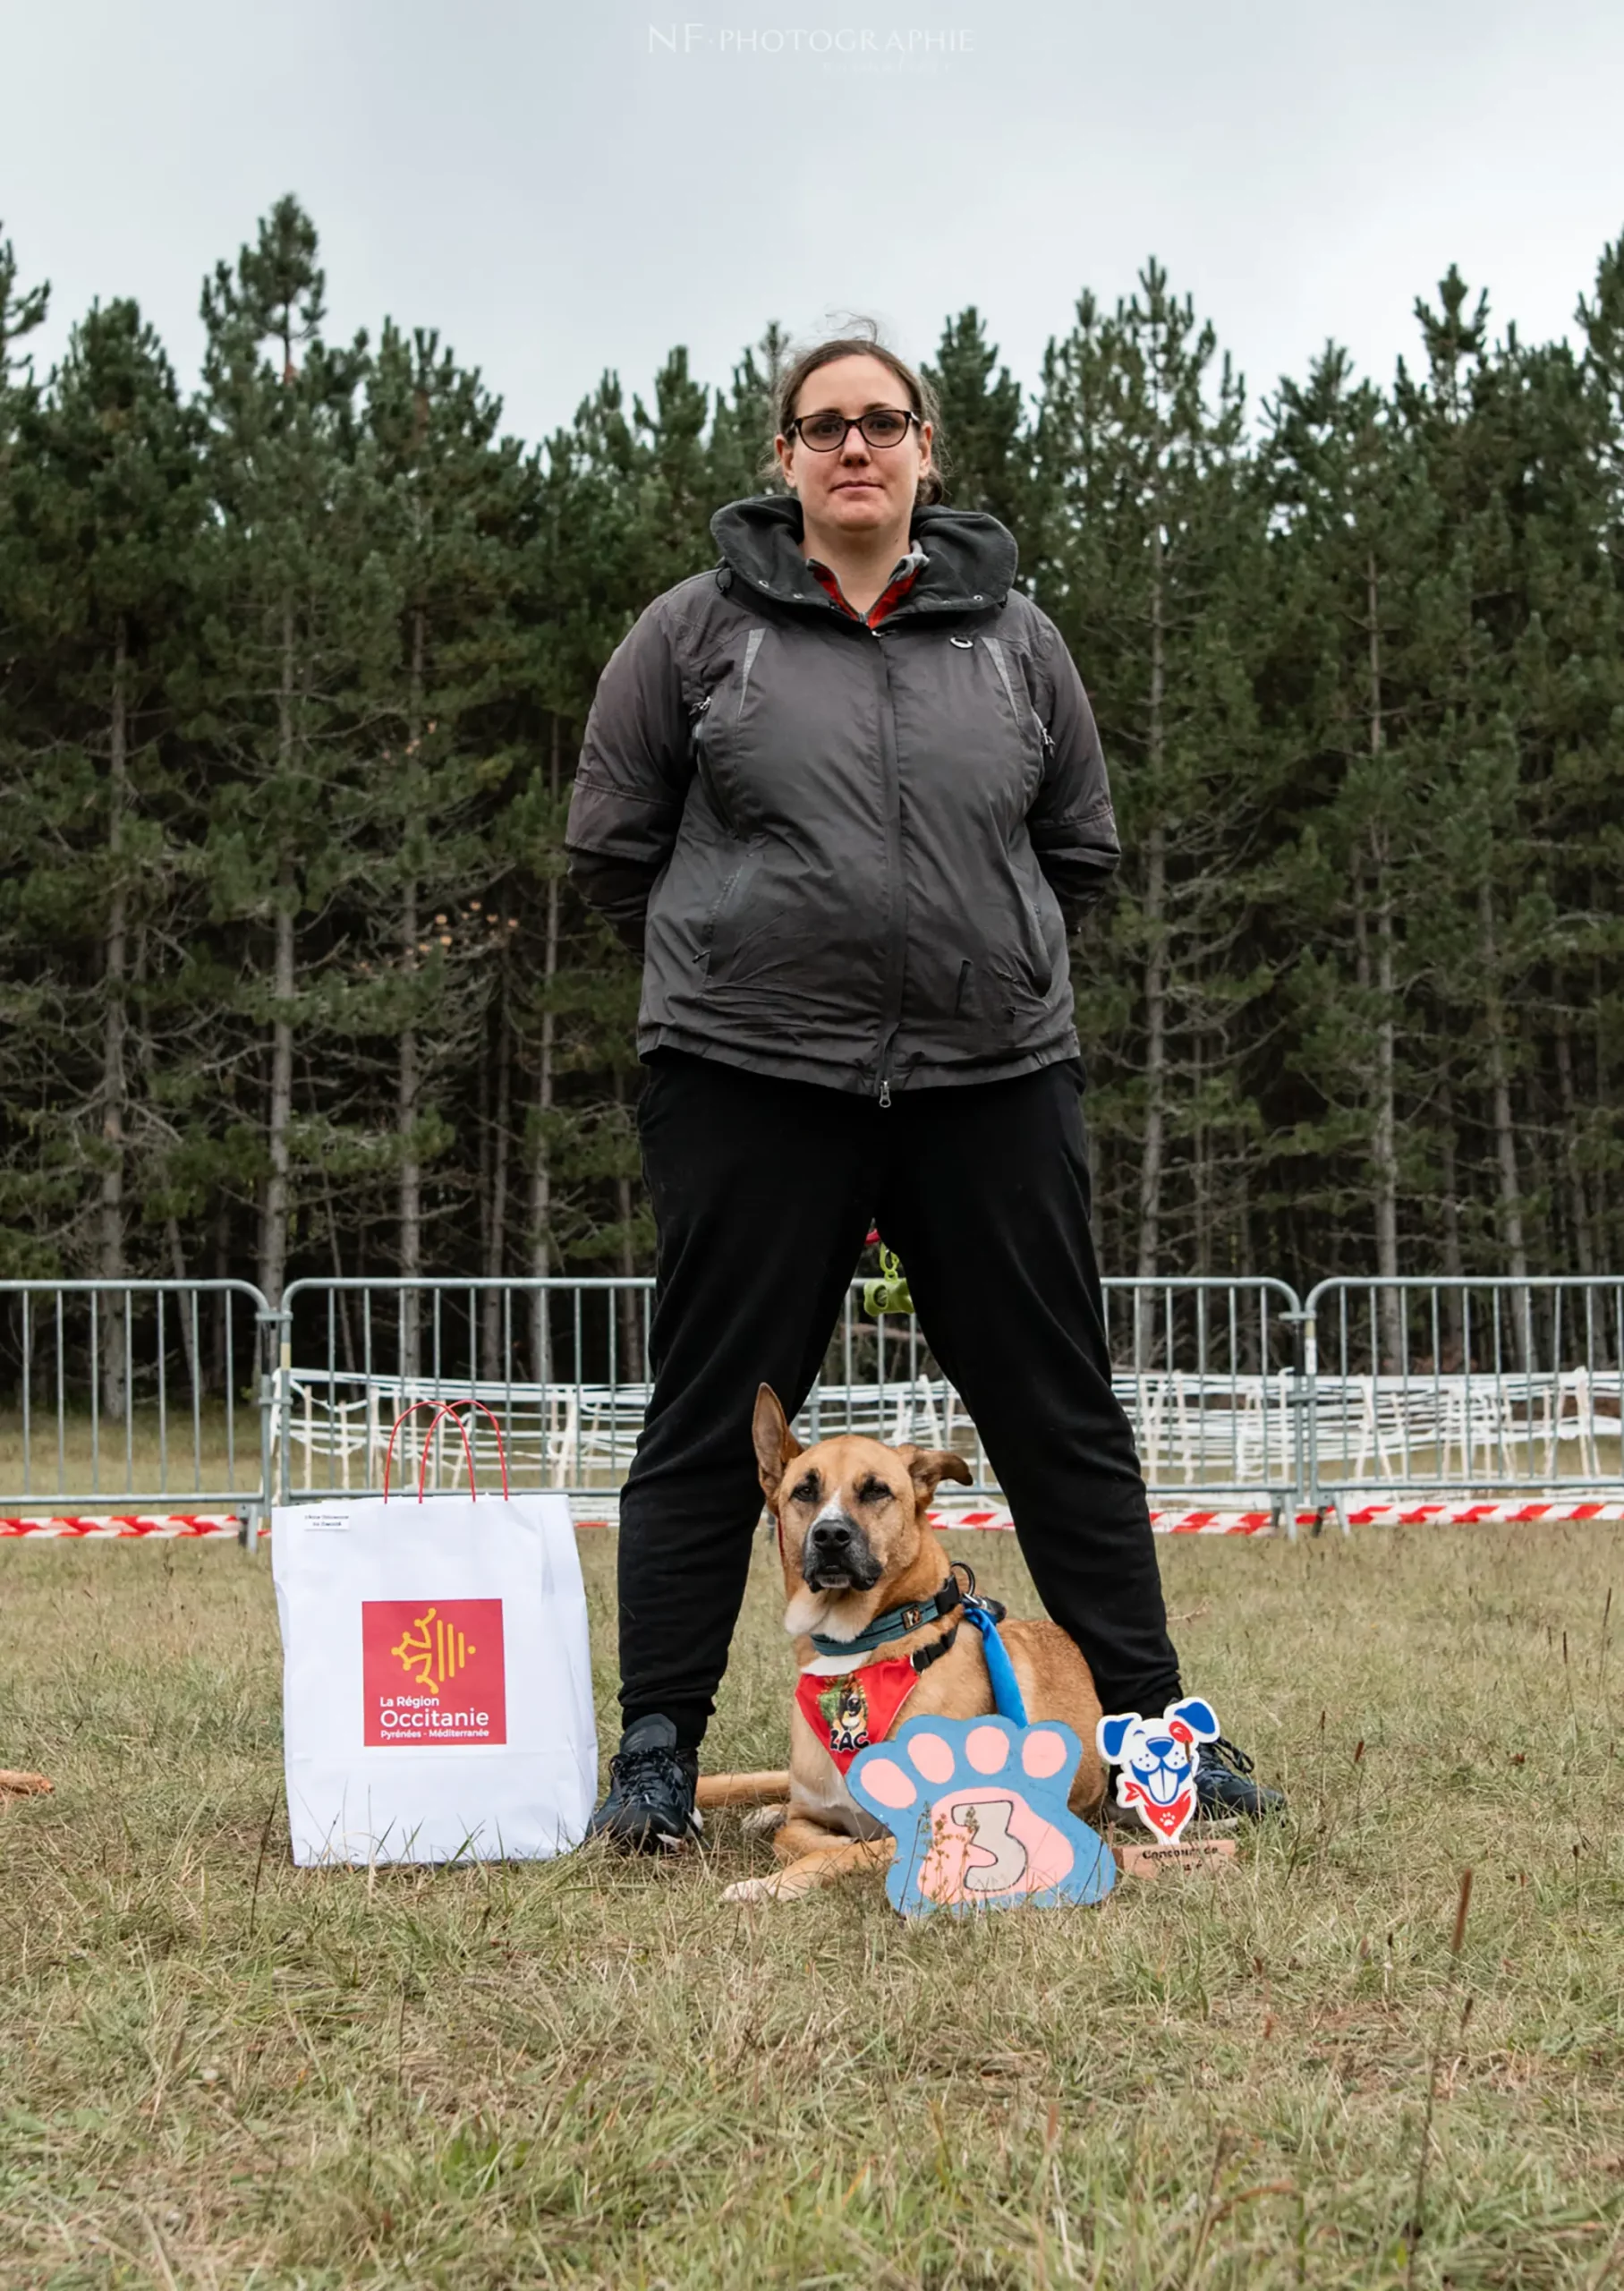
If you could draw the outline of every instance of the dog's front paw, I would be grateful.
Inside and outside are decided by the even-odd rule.
[[[908,1722],[892,1741],[864,1752],[847,1775],[855,1795],[890,1827],[899,1842],[892,1896],[898,1907],[1008,1905],[1028,1900],[1086,1902],[1100,1899],[1114,1882],[1114,1863],[1099,1836],[1068,1811],[1067,1792],[1082,1748],[1072,1730],[1050,1724],[1020,1729],[999,1716],[970,1722],[920,1719]]]
[[[755,1877],[733,1883],[724,1889],[722,1899],[730,1903],[744,1903],[779,1900],[781,1879],[777,1877]]]
[[[745,1833],[759,1835],[771,1835],[780,1828],[788,1817],[788,1805],[770,1805],[755,1808],[746,1812],[742,1818],[741,1827]]]

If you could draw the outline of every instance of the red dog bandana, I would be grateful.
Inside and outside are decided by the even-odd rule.
[[[1136,1804],[1146,1822],[1170,1839],[1175,1838],[1190,1818],[1195,1809],[1195,1793],[1193,1788],[1186,1788],[1170,1804],[1163,1805],[1155,1802],[1136,1782],[1125,1777],[1119,1785],[1118,1799],[1123,1805]]]
[[[797,1705],[818,1740],[825,1746],[843,1776],[860,1750],[887,1737],[917,1682],[917,1674],[908,1657],[894,1657],[870,1664],[855,1672],[834,1677],[803,1672],[795,1692]]]

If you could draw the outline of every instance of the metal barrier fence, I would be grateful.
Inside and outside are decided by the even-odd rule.
[[[653,1287],[651,1279],[395,1281],[354,1278],[295,1281],[285,1292],[276,1407],[279,1501],[378,1491],[393,1424],[416,1403],[475,1397],[497,1419],[514,1484],[574,1490],[617,1487],[629,1464],[650,1392],[645,1377]],[[489,1418],[471,1410],[467,1431],[478,1474],[497,1473],[496,1439]],[[462,1439],[443,1427],[434,1436],[432,1467],[441,1485],[450,1485],[464,1453]]]
[[[412,1402],[472,1395],[497,1418],[517,1484],[611,1494],[625,1476],[650,1393],[645,1373],[651,1281],[461,1282],[416,1284],[417,1312],[395,1282],[300,1281],[287,1290],[276,1440],[283,1501],[377,1488],[391,1425]],[[1297,1493],[1292,1421],[1299,1305],[1283,1282],[1191,1281],[1108,1283],[1108,1315],[1138,1327],[1144,1367],[1118,1376],[1152,1491],[1212,1497],[1258,1495],[1282,1506]],[[964,1403],[932,1358],[914,1316],[864,1316],[855,1282],[796,1427],[808,1442],[843,1431],[959,1451],[972,1466],[975,1492],[993,1493],[997,1481]],[[494,1429],[481,1415],[472,1436],[476,1472],[496,1469]],[[463,1447],[440,1431],[446,1467],[455,1472]]]
[[[1621,1368],[1624,1365],[1624,1278],[1332,1280],[1312,1290],[1305,1307],[1302,1424],[1305,1483],[1314,1503],[1333,1505],[1345,1520],[1350,1500],[1386,1487],[1417,1496],[1461,1489],[1489,1495],[1537,1489],[1569,1495],[1620,1488],[1624,1474],[1620,1448]]]
[[[270,1503],[378,1490],[393,1422],[414,1401],[477,1396],[500,1421],[517,1485],[555,1486],[611,1509],[647,1408],[651,1281],[351,1280],[296,1281],[277,1313],[245,1282],[0,1282],[0,1515],[171,1507],[235,1514],[251,1548]],[[1108,1338],[1153,1501],[1193,1506],[1250,1499],[1294,1532],[1299,1517],[1414,1496],[1624,1491],[1620,1440],[1624,1277],[1330,1282],[1301,1303],[1289,1285],[1269,1279],[1107,1282]],[[809,1440],[847,1430],[958,1450],[970,1463],[980,1498],[996,1495],[997,1480],[963,1402],[934,1361],[913,1316],[865,1316],[854,1282],[797,1428]],[[455,1485],[463,1450],[439,1434],[429,1460],[438,1485]],[[482,1416],[472,1435],[477,1469],[495,1473],[495,1438]]]
[[[257,1288],[241,1281],[13,1281],[0,1282],[0,1509],[31,1512],[64,1505],[172,1506],[182,1496],[201,1512],[217,1507],[238,1513],[245,1537],[253,1533],[271,1484],[271,1379],[276,1321]]]

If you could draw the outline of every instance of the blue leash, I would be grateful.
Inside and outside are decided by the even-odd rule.
[[[982,1602],[972,1593],[964,1597],[964,1614],[982,1633],[984,1654],[997,1713],[1017,1726],[1025,1727],[1028,1722],[1025,1703],[1009,1656],[1001,1639],[995,1620]]]

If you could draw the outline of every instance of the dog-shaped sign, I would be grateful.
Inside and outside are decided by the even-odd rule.
[[[1175,1844],[1198,1809],[1195,1780],[1200,1757],[1198,1743],[1218,1740],[1220,1728],[1210,1705],[1196,1698],[1169,1704],[1160,1717],[1145,1718],[1135,1712],[1101,1716],[1096,1728],[1096,1743],[1101,1758],[1118,1767],[1117,1800],[1121,1808],[1135,1810],[1157,1839]]]

